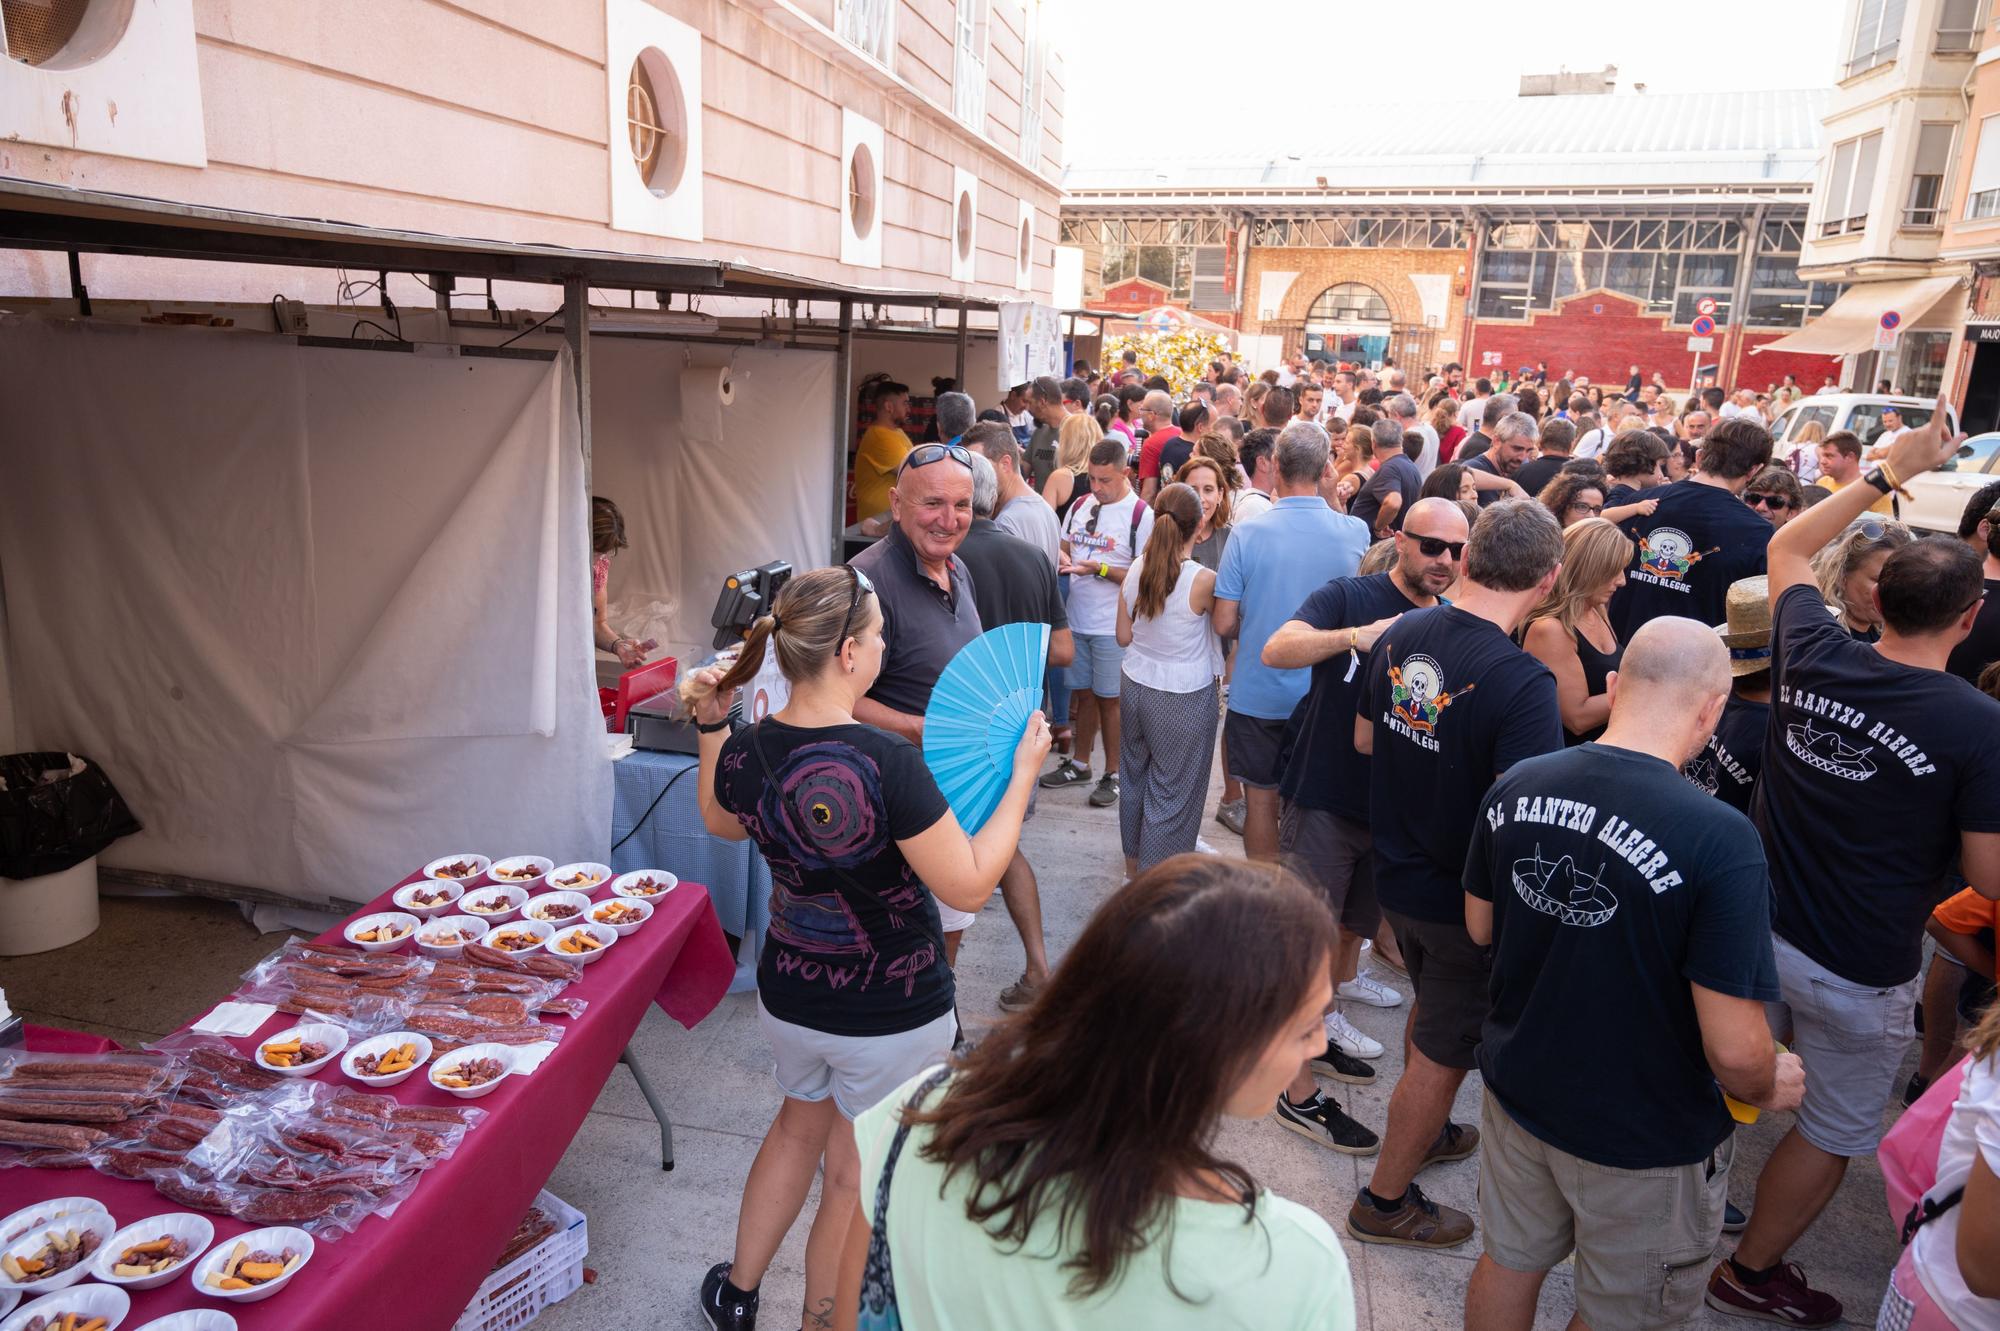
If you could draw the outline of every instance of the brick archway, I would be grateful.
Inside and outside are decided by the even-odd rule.
[[[1374,291],[1389,307],[1392,325],[1403,327],[1423,324],[1421,300],[1406,276],[1399,275],[1386,282],[1376,273],[1348,275],[1337,267],[1321,279],[1308,284],[1302,278],[1294,281],[1280,309],[1278,322],[1288,329],[1303,329],[1308,311],[1321,295],[1337,286],[1348,284],[1360,285]]]

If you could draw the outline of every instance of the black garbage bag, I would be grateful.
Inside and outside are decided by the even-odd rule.
[[[0,877],[22,879],[60,872],[100,852],[118,838],[142,828],[103,770],[89,760],[58,751],[11,754],[0,758]]]

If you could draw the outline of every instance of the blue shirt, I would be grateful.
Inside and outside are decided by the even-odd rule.
[[[1261,652],[1270,635],[1295,616],[1308,597],[1330,580],[1353,576],[1370,542],[1369,528],[1358,519],[1336,512],[1318,495],[1280,497],[1269,511],[1232,530],[1217,578],[1214,596],[1240,604],[1239,647],[1229,699],[1229,710],[1262,720],[1286,720],[1306,693],[1312,676],[1309,668],[1278,670],[1262,665]]]

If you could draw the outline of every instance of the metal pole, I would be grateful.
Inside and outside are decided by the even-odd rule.
[[[956,385],[959,392],[967,392],[966,377],[966,368],[968,344],[967,310],[962,304],[957,311],[957,324],[955,369]]]
[[[832,563],[844,563],[844,537],[848,475],[848,450],[852,428],[852,350],[853,304],[849,299],[839,302],[839,327],[833,390],[835,395],[833,416],[834,438],[834,483],[832,501],[833,518],[831,539]]]
[[[585,495],[591,494],[592,436],[591,390],[588,329],[589,323],[588,280],[579,274],[565,277],[563,285],[563,316],[564,334],[572,356],[572,366],[577,396]]]
[[[77,301],[79,317],[92,317],[93,311],[87,288],[83,282],[80,269],[80,260],[78,252],[73,249],[67,252],[68,271],[73,298]]]
[[[1759,202],[1751,216],[1740,249],[1739,265],[1731,297],[1730,320],[1724,339],[1725,355],[1717,357],[1718,377],[1726,372],[1731,391],[1739,386],[1744,335],[1747,325],[1747,306],[1752,285],[1755,257],[1762,240],[1762,231],[1768,206]]]

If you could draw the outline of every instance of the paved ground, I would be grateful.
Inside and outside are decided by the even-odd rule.
[[[547,1331],[603,1327],[702,1328],[693,1293],[705,1268],[730,1253],[741,1185],[778,1100],[750,994],[734,996],[692,1033],[651,1009],[636,1039],[673,1112],[678,1166],[671,1174],[657,1169],[658,1131],[628,1074],[617,1069],[548,1186],[588,1215],[595,1282],[537,1321]],[[136,1044],[189,1021],[275,944],[275,936],[258,937],[228,906],[179,899],[106,901],[103,927],[88,941],[58,952],[0,962],[0,984],[31,1019],[98,1031]],[[1042,872],[1047,940],[1057,958],[1122,877],[1114,810],[1091,810],[1081,790],[1043,796],[1023,843]],[[1850,1325],[1871,1326],[1896,1247],[1871,1160],[1857,1163],[1828,1213],[1794,1254],[1815,1281],[1844,1300]],[[1343,1239],[1357,1294],[1358,1326],[1390,1331],[1461,1326],[1463,1289],[1480,1241],[1443,1255],[1366,1246]],[[1318,1147],[1265,1121],[1228,1124],[1221,1144],[1265,1186],[1318,1210],[1337,1230],[1368,1165]],[[998,1015],[994,997],[1021,972],[1019,944],[996,895],[960,955],[961,1013],[974,1029]],[[1353,1020],[1390,1049],[1375,1087],[1338,1089],[1350,1113],[1379,1130],[1400,1063],[1401,1012],[1360,1008]],[[765,1281],[765,1326],[784,1331],[802,1295],[805,1221],[799,1223]],[[1741,1205],[1787,1118],[1767,1119],[1742,1133],[1733,1194]],[[1476,1214],[1477,1158],[1428,1170],[1421,1182],[1433,1197]],[[1561,1328],[1573,1307],[1567,1268],[1554,1272],[1545,1290],[1538,1327]],[[1476,1123],[1480,1093],[1474,1076],[1461,1095],[1456,1118]],[[1211,819],[1203,833],[1222,853],[1240,853],[1240,843]],[[1756,1324],[1704,1311],[1696,1326],[1739,1330]],[[1590,1083],[1580,1061],[1576,1095],[1588,1098]]]

